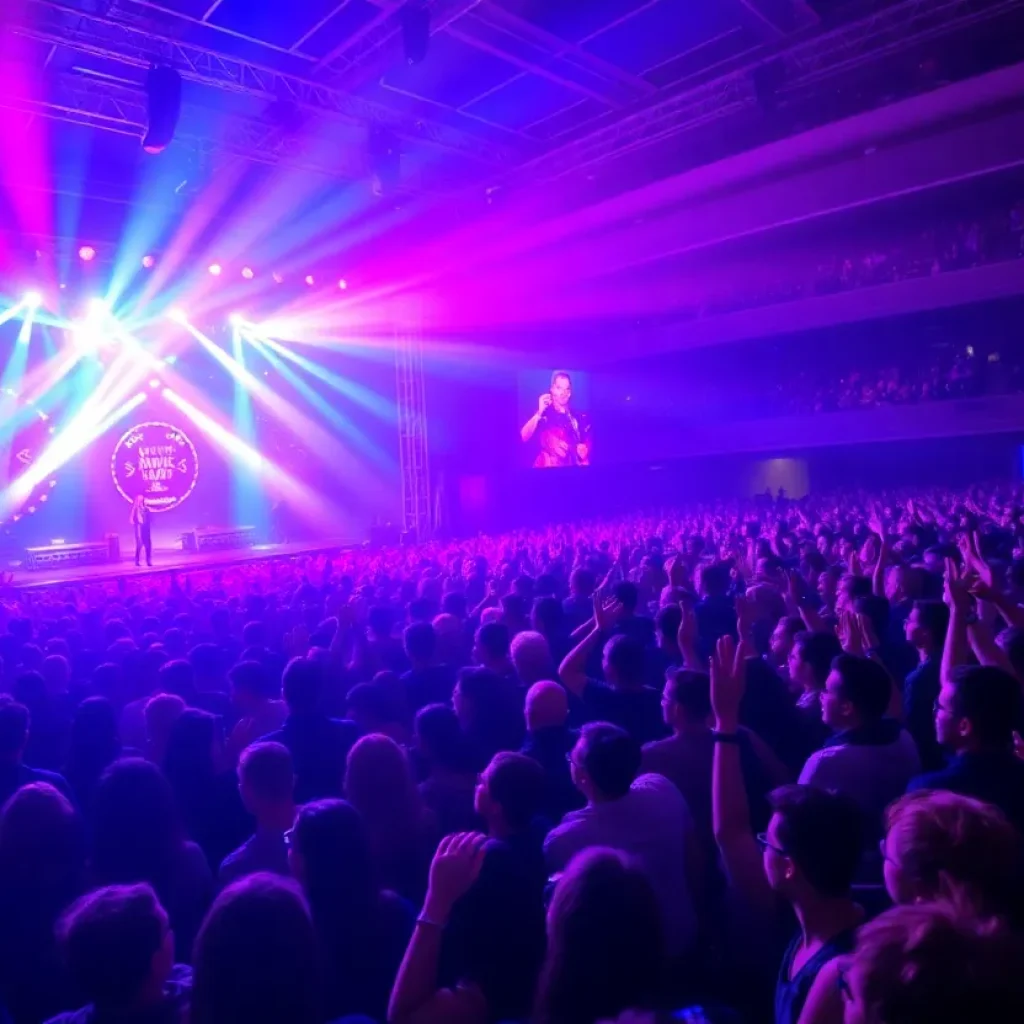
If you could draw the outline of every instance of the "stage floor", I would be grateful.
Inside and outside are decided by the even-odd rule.
[[[153,567],[135,567],[132,557],[123,555],[121,562],[30,570],[12,563],[5,570],[13,574],[12,586],[22,589],[34,589],[111,581],[123,578],[144,578],[183,572],[222,569],[255,561],[290,558],[302,555],[323,553],[349,549],[357,545],[350,539],[333,538],[314,542],[308,541],[283,544],[263,544],[248,548],[203,552],[187,552],[178,547],[153,547]]]

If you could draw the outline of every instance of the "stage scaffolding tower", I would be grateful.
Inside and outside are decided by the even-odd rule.
[[[417,540],[425,540],[431,535],[433,514],[432,505],[421,325],[408,319],[395,332],[395,348],[398,422],[403,524],[403,532]]]

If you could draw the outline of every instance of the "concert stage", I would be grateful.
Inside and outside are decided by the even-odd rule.
[[[13,573],[12,586],[21,589],[38,589],[115,581],[121,578],[142,578],[163,576],[174,573],[224,569],[257,561],[288,559],[300,556],[338,552],[358,545],[350,538],[329,538],[324,540],[273,544],[261,544],[241,549],[185,551],[179,546],[153,546],[153,567],[134,566],[134,541],[129,547],[122,541],[122,561],[61,566],[49,566],[39,569],[28,569],[26,561],[8,562],[3,566],[4,571]]]

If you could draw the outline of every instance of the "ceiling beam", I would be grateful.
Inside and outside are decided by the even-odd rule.
[[[462,42],[505,61],[519,71],[535,74],[573,92],[614,108],[621,108],[640,98],[653,95],[657,90],[651,84],[589,54],[581,47],[555,36],[485,0],[439,0],[431,4],[431,35],[444,31]],[[364,33],[360,47],[355,48],[348,41],[322,61],[323,67],[340,59],[349,65],[337,79],[339,87],[353,89],[399,64],[403,56],[401,32],[396,16],[402,0],[371,0],[381,11],[372,21],[373,31]]]
[[[801,30],[818,24],[820,20],[818,16],[805,0],[737,0],[738,3],[762,31],[774,37],[789,35]]]
[[[165,36],[141,25],[128,24],[85,12],[51,0],[29,0],[38,15],[9,25],[7,29],[23,36],[146,70],[157,60],[174,68],[187,80],[221,90],[249,95],[271,101],[285,101],[306,109],[335,115],[358,124],[375,124],[386,127],[402,137],[425,143],[492,166],[509,165],[514,157],[510,149],[439,120],[399,112],[374,101],[353,95],[336,87]]]

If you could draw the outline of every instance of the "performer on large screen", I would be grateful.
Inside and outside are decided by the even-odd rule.
[[[130,517],[130,521],[134,528],[135,540],[135,565],[140,566],[140,554],[145,550],[147,566],[152,566],[151,511],[146,505],[144,496],[140,494],[136,498],[132,506]]]
[[[590,423],[586,414],[574,412],[570,407],[572,391],[569,373],[557,369],[552,375],[550,389],[539,397],[537,412],[521,428],[521,438],[524,443],[530,443],[536,436],[539,450],[533,462],[534,468],[546,468],[566,466],[586,466],[590,464]]]

